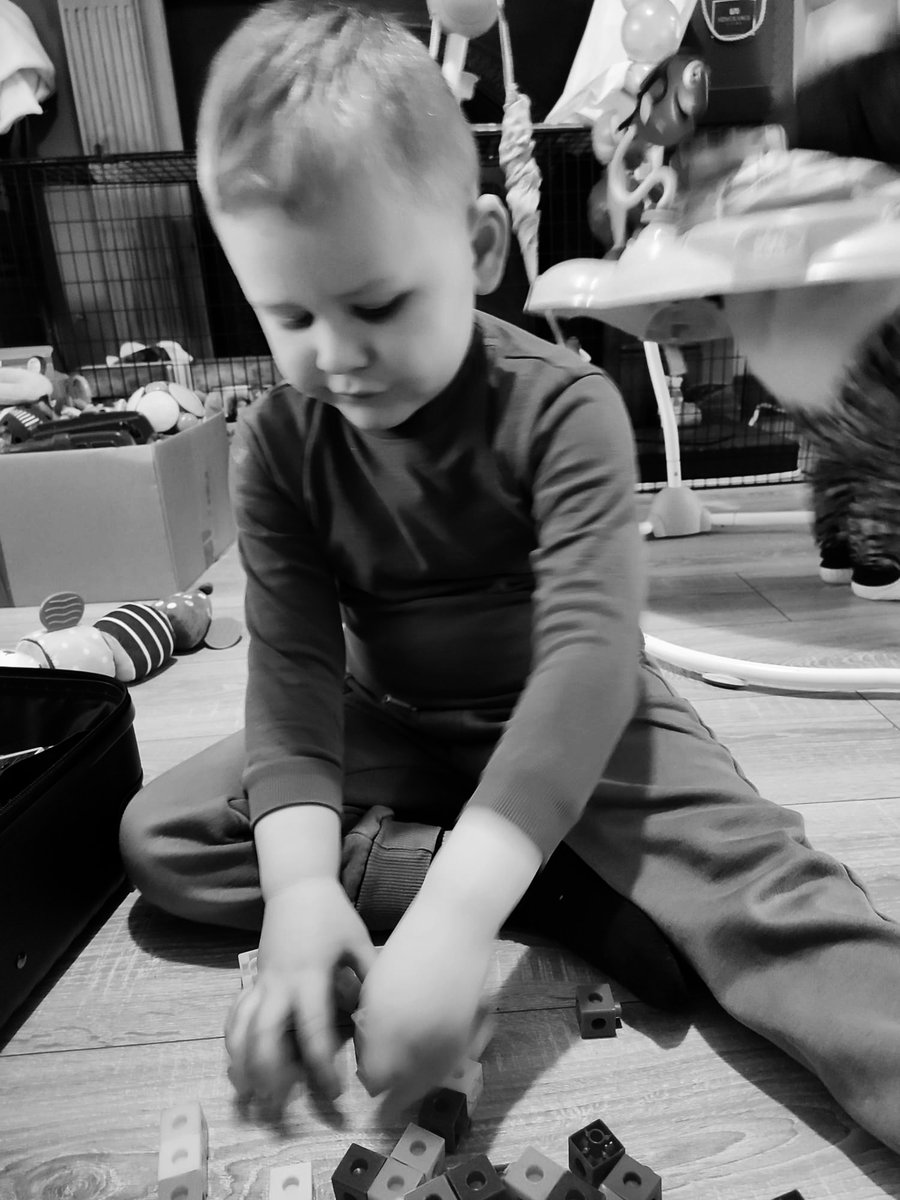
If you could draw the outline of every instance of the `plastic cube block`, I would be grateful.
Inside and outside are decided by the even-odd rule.
[[[447,1153],[455,1153],[469,1126],[468,1108],[466,1095],[453,1089],[439,1088],[426,1095],[419,1110],[416,1123],[421,1127],[443,1138]]]
[[[602,1186],[596,1188],[576,1176],[572,1171],[567,1169],[551,1191],[548,1200],[608,1200]]]
[[[419,1187],[425,1180],[422,1171],[418,1168],[388,1157],[381,1169],[370,1185],[368,1191],[368,1200],[396,1200]]]
[[[241,985],[242,989],[252,988],[255,983],[257,975],[257,967],[258,949],[254,949],[238,955],[238,960],[241,978]]]
[[[412,1192],[407,1193],[406,1200],[458,1200],[446,1176],[441,1174],[426,1182]]]
[[[565,1168],[547,1157],[533,1147],[528,1147],[517,1160],[508,1166],[503,1177],[508,1193],[517,1200],[548,1200],[553,1189],[565,1173]]]
[[[485,1154],[481,1154],[473,1157],[448,1169],[446,1176],[458,1200],[502,1200],[506,1195],[505,1184]]]
[[[615,1037],[621,1014],[621,1005],[614,999],[611,986],[607,983],[588,986],[580,986],[576,988],[576,1014],[582,1038],[606,1038]]]
[[[160,1129],[160,1145],[158,1163],[158,1200],[205,1200],[208,1189],[208,1128],[199,1102],[190,1102],[167,1109],[161,1114]]]
[[[610,1200],[662,1200],[662,1185],[660,1176],[650,1169],[624,1153],[612,1168],[602,1184]]]
[[[789,1192],[782,1194],[774,1198],[774,1200],[804,1200],[804,1198],[799,1190],[794,1189]]]
[[[367,1200],[369,1188],[387,1161],[385,1155],[352,1142],[348,1149],[332,1175],[332,1183],[335,1200]]]
[[[473,1116],[478,1103],[483,1092],[484,1084],[483,1067],[480,1061],[468,1059],[463,1059],[441,1082],[440,1086],[465,1093],[469,1117]]]
[[[597,1187],[606,1177],[614,1165],[625,1153],[624,1146],[606,1125],[600,1119],[569,1136],[569,1167],[576,1176],[583,1179],[593,1187]]]
[[[292,1164],[270,1168],[268,1178],[268,1200],[314,1200],[315,1193],[311,1162],[304,1161]]]
[[[445,1142],[441,1136],[412,1122],[406,1128],[391,1153],[392,1158],[422,1171],[424,1180],[428,1180],[443,1172],[445,1163]]]

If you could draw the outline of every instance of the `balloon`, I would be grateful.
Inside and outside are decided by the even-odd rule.
[[[477,37],[491,29],[498,19],[498,12],[496,0],[429,0],[428,5],[429,14],[438,20],[446,33],[454,33],[470,39]]]
[[[623,46],[630,59],[639,62],[655,64],[677,51],[681,38],[680,17],[675,5],[669,0],[638,0],[628,8],[622,25],[621,38]]]

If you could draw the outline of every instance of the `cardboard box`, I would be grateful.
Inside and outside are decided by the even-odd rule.
[[[183,432],[145,445],[0,455],[0,606],[35,606],[53,591],[74,590],[88,602],[112,602],[159,598],[192,585],[234,540],[235,532],[228,491],[229,442],[224,418],[220,415]]]

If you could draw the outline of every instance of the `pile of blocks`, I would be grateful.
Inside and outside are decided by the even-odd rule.
[[[448,1123],[446,1113],[460,1110],[453,1089],[445,1086],[425,1099],[416,1124],[409,1124],[389,1157],[352,1143],[332,1176],[335,1200],[486,1200],[661,1200],[661,1179],[654,1171],[627,1155],[623,1145],[600,1119],[571,1135],[569,1139],[569,1167],[563,1166],[529,1146],[516,1161],[496,1169],[483,1153],[445,1169],[445,1155],[458,1145],[458,1126]],[[442,1130],[447,1128],[454,1140],[446,1143]],[[435,1112],[441,1113],[440,1120],[427,1127]]]
[[[441,1134],[416,1123],[410,1123],[388,1156],[352,1143],[331,1176],[335,1200],[572,1200],[662,1200],[662,1179],[653,1171],[629,1156],[618,1138],[599,1118],[571,1135],[568,1140],[568,1169],[529,1146],[514,1162],[496,1169],[484,1154],[475,1155],[448,1168],[446,1164],[447,1144]],[[158,1200],[206,1200],[208,1189],[208,1127],[200,1104],[193,1100],[163,1111],[161,1120],[158,1178]],[[269,1168],[267,1200],[315,1200],[312,1164],[305,1161]],[[474,1091],[458,1093],[465,1097],[480,1094],[482,1076],[463,1067],[457,1081],[479,1079]],[[804,1200],[800,1192],[794,1189],[775,1200]],[[435,1111],[433,1103],[423,1110]]]

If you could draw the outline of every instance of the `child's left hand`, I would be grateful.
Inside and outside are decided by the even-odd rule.
[[[436,1086],[470,1050],[484,1020],[482,998],[494,940],[485,930],[474,927],[461,911],[445,911],[425,902],[414,901],[371,967],[363,985],[357,1015],[356,1042],[359,1076],[371,1095],[381,1095],[385,1108],[396,1112],[414,1103]]]

